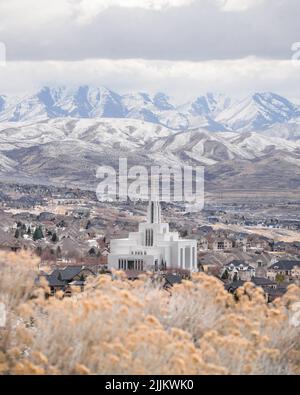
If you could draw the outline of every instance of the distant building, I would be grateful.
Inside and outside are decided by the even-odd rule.
[[[203,251],[207,251],[209,248],[209,244],[207,238],[203,237],[201,237],[198,242],[198,246],[199,250]]]
[[[95,273],[90,269],[83,266],[68,266],[62,269],[56,269],[50,274],[43,275],[40,277],[45,277],[48,283],[52,295],[53,294],[58,291],[62,291],[66,293],[70,293],[71,289],[70,287],[73,286],[79,287],[83,291],[85,283],[86,278],[89,276],[95,276]]]
[[[232,281],[235,277],[237,279],[235,280],[247,281],[251,281],[251,277],[255,276],[255,268],[252,266],[242,261],[236,260],[234,260],[224,266],[224,270],[223,274],[227,271],[229,277]]]
[[[268,269],[267,273],[267,277],[272,280],[275,280],[278,275],[282,276],[284,280],[288,281],[299,280],[300,278],[300,261],[296,261],[292,260],[290,261],[286,260],[282,260],[275,263],[271,266]]]
[[[189,239],[180,239],[178,232],[169,232],[169,224],[161,222],[161,210],[160,203],[156,201],[150,201],[148,209],[147,222],[139,224],[139,231],[129,233],[128,239],[111,239],[110,252],[108,256],[108,269],[116,269],[136,271],[140,272],[145,271],[156,271],[170,269],[182,269],[192,271],[197,271],[197,241]]]
[[[272,250],[275,252],[285,252],[286,250],[286,243],[284,242],[275,242],[272,247]]]
[[[282,297],[287,290],[287,289],[286,285],[279,285],[275,282],[268,279],[263,278],[259,277],[252,277],[251,282],[257,287],[262,288],[264,292],[266,299],[267,302],[271,302],[275,300],[276,298],[281,297]],[[236,295],[236,291],[246,283],[246,281],[240,280],[237,280],[232,282],[228,283],[225,284],[225,289],[229,292],[235,295]]]
[[[213,250],[216,251],[225,251],[230,250],[232,249],[234,245],[233,241],[227,238],[217,238],[213,243]]]
[[[250,280],[258,287],[259,287],[263,288],[265,292],[267,292],[271,289],[272,290],[276,289],[278,285],[276,282],[266,278],[260,277],[254,277]]]

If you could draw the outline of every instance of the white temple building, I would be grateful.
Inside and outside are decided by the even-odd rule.
[[[197,241],[190,239],[180,239],[178,232],[170,232],[168,223],[161,222],[161,208],[159,201],[150,201],[148,209],[147,222],[139,224],[139,231],[129,233],[128,239],[111,239],[110,252],[108,256],[108,269],[115,269],[141,271],[156,271],[168,269],[181,269],[193,271],[197,271]]]

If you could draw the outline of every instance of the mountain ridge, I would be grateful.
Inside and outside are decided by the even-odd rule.
[[[221,93],[208,93],[197,97],[187,103],[177,105],[173,103],[169,96],[162,92],[151,95],[145,92],[119,94],[105,87],[93,87],[85,85],[71,88],[65,87],[44,87],[33,94],[20,97],[0,95],[0,122],[36,122],[42,120],[60,118],[85,118],[89,119],[106,118],[136,119],[161,125],[174,130],[183,130],[201,127],[213,132],[228,131],[249,131],[267,129],[277,124],[283,124],[291,122],[300,122],[300,106],[275,93],[256,93],[241,100],[237,100]]]
[[[203,128],[181,131],[175,131],[160,125],[139,120],[108,118],[87,119],[77,118],[57,118],[28,123],[12,123],[0,124],[0,179],[21,180],[34,180],[41,183],[68,183],[83,187],[90,186],[94,187],[97,183],[96,171],[98,166],[108,165],[118,169],[118,159],[127,157],[129,166],[136,165],[189,165],[205,167],[207,188],[229,188],[245,186],[259,190],[267,187],[300,189],[300,138],[295,139],[293,128],[290,137],[279,132],[277,136],[272,138],[265,132],[220,132],[212,133]]]

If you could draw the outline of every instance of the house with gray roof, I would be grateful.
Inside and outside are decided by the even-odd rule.
[[[73,285],[80,286],[80,289],[83,290],[85,283],[87,277],[97,275],[91,269],[84,266],[68,266],[64,268],[57,268],[53,270],[51,274],[39,276],[41,277],[45,277],[48,282],[50,289],[52,294],[60,290],[66,293],[70,293],[70,287]]]
[[[285,281],[292,282],[296,280],[300,280],[300,260],[280,260],[269,267],[267,273],[267,277],[272,280],[276,280],[280,275]]]
[[[251,277],[255,276],[255,268],[244,261],[236,260],[234,260],[224,265],[222,276],[224,276],[224,274],[227,270],[228,275],[231,280],[235,279],[238,280],[247,281],[251,281]]]

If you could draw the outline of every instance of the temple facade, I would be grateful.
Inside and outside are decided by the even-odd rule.
[[[139,224],[139,228],[138,232],[130,232],[128,239],[117,239],[111,240],[110,253],[108,256],[108,268],[112,269],[142,271],[157,271],[169,269],[182,269],[192,271],[197,271],[197,241],[190,239],[180,239],[178,232],[170,232],[169,228],[169,224],[161,221],[161,209],[159,201],[150,201],[148,208],[147,222]]]

